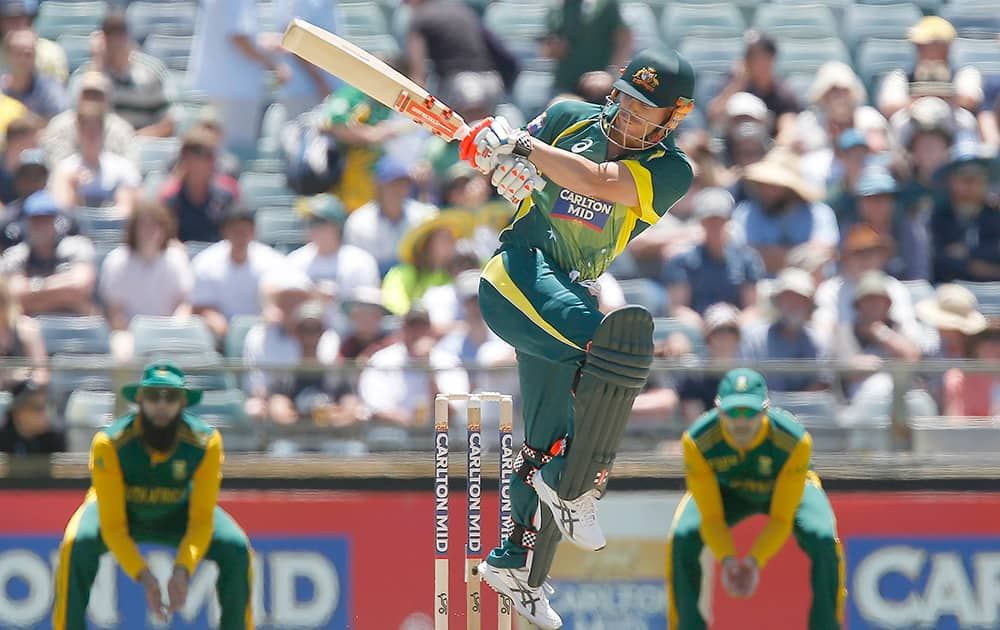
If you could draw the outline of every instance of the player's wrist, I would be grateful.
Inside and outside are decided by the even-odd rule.
[[[529,133],[525,132],[517,135],[516,139],[513,143],[513,147],[512,152],[514,155],[528,159],[533,150],[533,141],[532,137]]]

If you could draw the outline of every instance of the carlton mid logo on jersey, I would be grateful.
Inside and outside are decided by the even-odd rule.
[[[614,208],[614,203],[588,197],[565,189],[560,191],[559,197],[554,203],[551,213],[552,217],[573,221],[599,232],[603,230]]]

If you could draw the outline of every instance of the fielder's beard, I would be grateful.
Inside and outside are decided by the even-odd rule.
[[[147,419],[150,416],[141,410],[142,417],[141,421],[142,425],[141,438],[144,443],[150,448],[156,451],[163,452],[168,452],[174,445],[180,427],[181,419],[181,415],[180,411],[166,426],[160,426]]]

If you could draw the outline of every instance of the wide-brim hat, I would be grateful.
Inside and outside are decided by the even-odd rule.
[[[803,178],[800,171],[797,158],[785,150],[777,149],[770,152],[760,161],[747,166],[744,173],[744,180],[751,183],[764,184],[782,187],[789,189],[806,201],[815,202],[823,198],[823,192]]]
[[[978,302],[974,294],[966,288],[956,284],[941,284],[937,289],[935,296],[918,302],[915,306],[916,313],[919,319],[935,328],[943,330],[955,330],[969,336],[979,334],[988,327],[988,320],[982,313],[977,310]]]
[[[184,375],[180,369],[171,363],[162,362],[151,364],[145,367],[140,382],[124,385],[121,390],[122,396],[132,402],[137,402],[136,395],[141,388],[164,388],[179,389],[186,392],[186,406],[192,406],[198,404],[201,400],[204,392],[186,387]]]
[[[984,170],[987,177],[993,174],[996,164],[996,158],[991,154],[990,150],[975,140],[961,140],[952,147],[949,161],[945,164],[935,173],[935,177],[940,180],[946,177],[958,169],[971,165],[979,167]]]
[[[466,210],[455,209],[435,213],[428,216],[420,223],[405,233],[401,239],[398,248],[398,258],[404,263],[413,264],[416,258],[416,253],[423,245],[428,236],[439,229],[448,229],[456,239],[468,237],[474,230],[476,223],[474,215]]]

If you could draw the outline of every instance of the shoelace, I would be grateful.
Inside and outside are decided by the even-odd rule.
[[[581,523],[585,525],[594,525],[597,521],[597,514],[595,501],[594,499],[596,492],[592,490],[586,493],[576,500],[577,505],[574,506]]]

